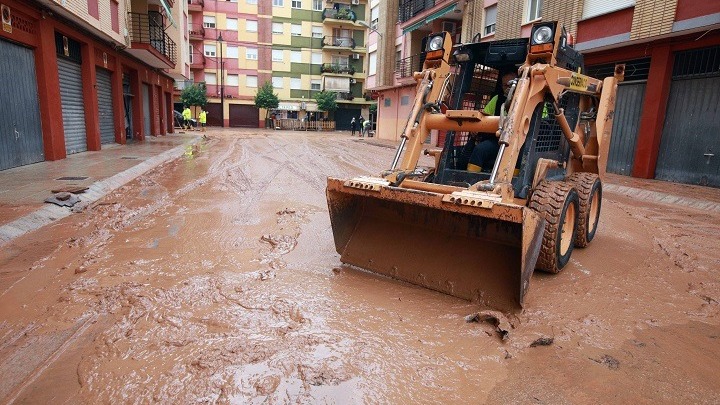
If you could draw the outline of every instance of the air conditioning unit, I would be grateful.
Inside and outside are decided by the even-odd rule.
[[[358,5],[360,4],[360,0],[351,0],[351,4],[354,5]]]
[[[356,53],[354,53],[353,52],[352,57],[355,60],[359,60],[360,58],[360,54]]]

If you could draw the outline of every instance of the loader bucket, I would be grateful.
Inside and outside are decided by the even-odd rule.
[[[545,223],[539,215],[524,206],[498,203],[490,209],[442,202],[443,194],[386,186],[373,190],[363,190],[345,185],[343,180],[328,178],[327,199],[336,249],[344,263],[498,309],[512,311],[521,308],[539,252]]]

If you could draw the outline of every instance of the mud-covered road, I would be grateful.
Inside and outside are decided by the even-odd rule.
[[[342,266],[333,245],[324,191],[327,176],[347,177],[378,172],[389,164],[395,150],[341,134],[246,131],[216,131],[183,156],[146,174],[79,213],[3,246],[0,255],[0,402],[33,403],[503,403],[584,404],[609,403],[720,403],[720,213],[646,202],[609,192],[605,196],[599,233],[589,248],[576,250],[568,267],[558,276],[535,273],[523,312],[507,317],[512,326],[503,342],[490,324],[465,322],[465,316],[485,309],[475,304]],[[550,345],[531,345],[539,338]]]

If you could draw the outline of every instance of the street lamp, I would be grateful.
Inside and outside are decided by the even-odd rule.
[[[358,21],[357,22],[357,23],[369,29],[371,31],[369,32],[374,32],[381,38],[382,38],[382,34],[374,28],[373,28],[364,21],[362,20]]]
[[[219,42],[220,62],[220,87],[221,109],[221,127],[224,127],[224,82],[223,59],[223,51],[222,46],[223,40],[221,32],[216,40]]]

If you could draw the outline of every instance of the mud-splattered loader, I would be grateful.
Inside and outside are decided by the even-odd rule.
[[[567,34],[552,21],[534,25],[530,38],[467,44],[453,46],[448,33],[432,34],[425,41],[422,70],[414,73],[418,92],[391,168],[376,177],[360,177],[347,180],[328,178],[327,197],[335,244],[342,262],[496,308],[515,309],[523,304],[534,268],[556,274],[568,263],[574,246],[585,247],[594,237],[598,225],[602,195],[602,178],[605,172],[612,127],[617,80],[621,80],[622,70],[602,81],[583,75],[583,57],[567,43]],[[488,133],[496,136],[500,148],[493,166],[478,172],[468,171],[468,159],[479,136]],[[500,85],[500,73],[509,69],[519,72],[498,115],[487,115],[482,111]],[[447,131],[442,150],[423,150],[436,160],[433,169],[417,166],[426,141],[432,129]]]

